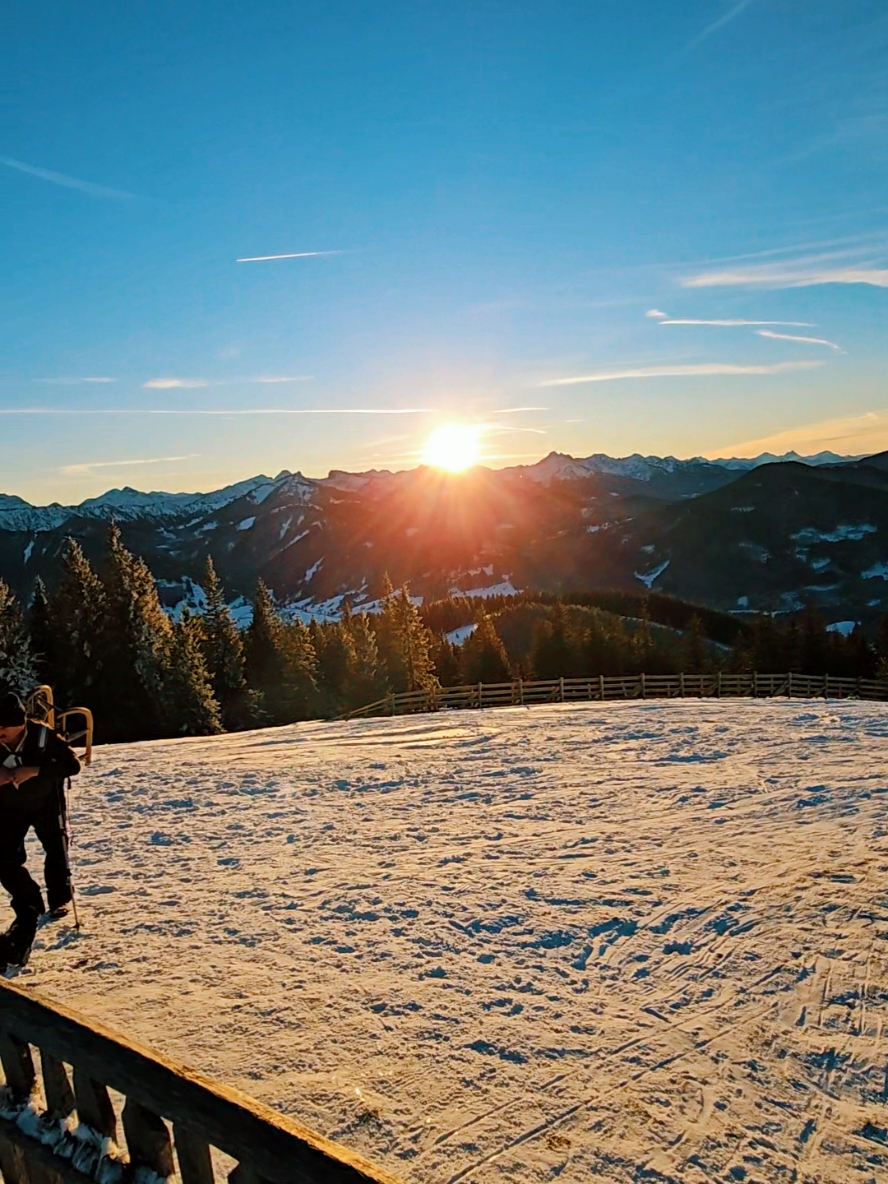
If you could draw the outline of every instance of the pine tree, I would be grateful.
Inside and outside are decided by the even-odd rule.
[[[511,670],[505,648],[497,632],[493,620],[481,605],[478,610],[477,627],[462,647],[460,658],[460,668],[463,681],[467,683],[501,683],[512,679]]]
[[[257,583],[256,591],[253,601],[253,617],[244,639],[245,677],[250,688],[260,696],[261,710],[267,718],[275,718],[274,700],[283,679],[283,624],[275,608],[268,588],[261,579]]]
[[[629,648],[629,642],[620,619],[603,614],[597,610],[593,610],[590,615],[588,626],[583,635],[581,646],[583,675],[588,676],[619,676],[625,673],[627,652]]]
[[[881,619],[875,645],[876,671],[876,677],[882,679],[888,679],[888,614],[884,614]]]
[[[52,618],[49,600],[43,580],[38,576],[36,580],[27,621],[31,647],[34,657],[36,673],[40,682],[55,687],[57,682],[55,670],[56,632]]]
[[[211,558],[207,557],[202,585],[205,596],[205,609],[201,620],[200,643],[203,656],[211,681],[214,696],[220,708],[222,725],[229,731],[251,727],[256,721],[256,702],[246,683],[243,642],[226,603],[222,586]]]
[[[532,664],[536,677],[542,679],[552,679],[571,676],[579,660],[578,649],[570,632],[564,607],[559,601],[552,608],[550,619],[538,628],[532,652]]]
[[[636,674],[645,673],[653,670],[656,646],[654,641],[649,612],[648,601],[646,597],[642,604],[638,622],[627,637],[628,644],[625,665],[627,673]]]
[[[356,663],[356,655],[352,637],[347,625],[340,621],[322,626],[313,621],[309,631],[313,647],[316,653],[319,685],[331,700],[334,711],[344,701],[350,679]]]
[[[375,623],[377,642],[380,657],[386,672],[390,689],[397,693],[409,691],[433,689],[437,685],[431,655],[432,639],[408,593],[406,586],[395,593],[390,591],[383,600],[382,610]]]
[[[56,702],[66,706],[86,706],[103,713],[105,705],[101,691],[103,684],[103,653],[100,638],[104,630],[107,599],[104,586],[86,558],[79,544],[69,537],[61,557],[62,577],[49,599],[49,614],[52,626],[53,685]]]
[[[699,616],[695,613],[690,619],[683,634],[680,660],[682,669],[685,673],[702,674],[709,670],[710,664],[702,622]]]
[[[29,639],[25,630],[23,617],[15,596],[4,581],[0,578],[0,692],[5,693],[11,692],[23,697],[30,693],[39,683]]]
[[[167,659],[171,636],[171,625],[160,604],[153,578],[146,564],[126,550],[116,523],[111,530],[107,577],[105,582],[106,606],[101,637],[103,660],[103,686],[102,731],[112,738],[149,738],[162,735],[166,721],[162,694],[164,677],[169,673]]]
[[[219,709],[202,651],[202,628],[199,619],[191,617],[186,609],[180,621],[172,625],[164,647],[160,693],[160,715],[165,735],[206,735],[221,732]]]
[[[875,649],[858,624],[854,629],[847,643],[849,668],[847,673],[849,677],[873,678],[876,672],[877,660]]]
[[[800,659],[801,673],[812,675],[821,675],[827,670],[830,635],[828,634],[822,617],[815,607],[809,604],[805,608],[801,616]]]
[[[782,640],[773,618],[769,614],[755,620],[748,642],[741,637],[738,641],[738,647],[741,651],[746,650],[746,657],[741,659],[741,668],[752,672],[767,673],[782,673],[788,669]]]
[[[317,707],[317,658],[308,629],[300,623],[285,625],[276,610],[269,590],[260,579],[253,604],[253,619],[245,637],[245,671],[249,686],[261,695],[261,709],[267,721],[277,724],[289,723],[312,714]]]
[[[459,685],[461,675],[460,658],[460,650],[442,634],[439,638],[432,652],[434,667],[437,679],[442,686],[454,686]]]
[[[348,631],[351,641],[353,657],[346,689],[344,707],[351,708],[362,706],[380,699],[386,692],[387,687],[384,673],[380,662],[376,635],[366,613],[352,615],[346,604],[343,613],[342,626]]]
[[[284,626],[281,637],[282,643],[283,677],[278,696],[277,704],[278,708],[277,719],[279,723],[288,723],[307,718],[316,713],[319,708],[317,678],[317,658],[308,628],[298,620]]]

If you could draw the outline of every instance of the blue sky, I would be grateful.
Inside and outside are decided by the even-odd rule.
[[[771,448],[854,453],[888,448],[888,7],[883,0],[586,0],[390,0],[311,3],[26,2],[5,5],[0,71],[0,418],[5,436],[3,489],[36,500],[76,501],[111,487],[207,489],[263,471],[412,466],[433,426],[451,418],[481,424],[490,464],[524,463],[556,450],[722,455]],[[297,258],[236,262],[285,253]]]

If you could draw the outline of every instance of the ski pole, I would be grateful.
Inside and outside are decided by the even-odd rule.
[[[71,894],[71,902],[74,921],[74,928],[79,931],[80,926],[71,867],[70,850],[70,835],[64,788],[60,786],[58,792],[58,804],[60,828],[63,838],[68,886]],[[67,780],[67,788],[69,795],[71,791],[71,780],[70,776]]]

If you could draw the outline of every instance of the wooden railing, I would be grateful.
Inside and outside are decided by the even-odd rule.
[[[794,674],[736,674],[712,674],[638,675],[614,677],[601,676],[469,685],[456,687],[442,687],[390,695],[342,716],[346,719],[382,715],[398,715],[441,710],[541,704],[559,702],[698,697],[777,697],[888,700],[888,681]]]
[[[150,1184],[177,1174],[182,1184],[214,1184],[213,1146],[237,1161],[227,1180],[234,1184],[399,1184],[397,1178],[349,1150],[239,1092],[216,1083],[157,1054],[68,1009],[0,980],[0,1054],[6,1085],[0,1105],[0,1167],[6,1184],[84,1184],[89,1179],[101,1184]],[[122,1110],[122,1140],[118,1145],[118,1118],[109,1088],[126,1098]]]

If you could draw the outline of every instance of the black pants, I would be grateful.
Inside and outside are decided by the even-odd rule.
[[[33,828],[45,851],[44,874],[49,909],[54,909],[68,903],[72,897],[67,847],[60,818],[59,803],[62,799],[60,789],[58,801],[50,797],[32,803],[17,801],[13,803],[4,802],[0,811],[0,883],[11,896],[11,906],[18,917],[34,909],[38,914],[44,911],[42,894],[39,887],[27,870],[25,840],[29,830]]]

